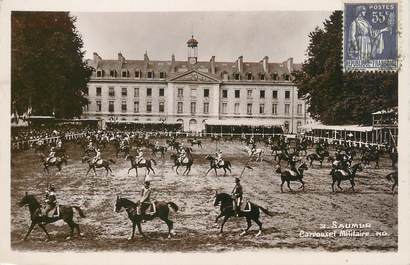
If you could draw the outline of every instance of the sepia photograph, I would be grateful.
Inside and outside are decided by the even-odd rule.
[[[408,183],[399,182],[399,169],[402,145],[400,124],[409,112],[399,102],[403,61],[401,3],[392,1],[345,1],[328,10],[313,6],[309,9],[199,10],[138,11],[133,8],[121,11],[72,9],[52,10],[11,9],[8,19],[10,24],[10,78],[7,130],[9,151],[9,204],[4,211],[10,212],[8,246],[15,255],[31,253],[76,253],[195,254],[266,253],[282,254],[287,252],[397,254],[399,249],[399,189],[408,200]]]

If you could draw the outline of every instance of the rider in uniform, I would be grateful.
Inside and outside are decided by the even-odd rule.
[[[240,183],[240,179],[239,178],[235,178],[235,185],[232,191],[232,196],[234,200],[233,210],[236,212],[236,216],[238,216],[243,197],[243,189]]]
[[[141,160],[142,162],[143,157],[143,153],[142,149],[139,148],[138,151],[138,155],[136,157],[136,161],[137,165]]]
[[[299,161],[296,154],[291,154],[289,158],[289,166],[290,170],[294,172],[298,175],[299,173],[296,167],[296,163]]]
[[[252,155],[255,153],[256,149],[256,145],[253,141],[252,143],[251,154]]]
[[[50,184],[47,191],[46,190],[45,200],[46,208],[44,214],[45,217],[47,217],[50,211],[54,209],[57,205],[57,200],[55,192],[55,188],[53,184]],[[58,215],[60,213],[57,213],[57,217]]]
[[[144,185],[141,191],[141,197],[139,201],[139,205],[137,207],[137,215],[141,215],[142,219],[144,219],[146,209],[147,211],[149,207],[150,209],[151,203],[150,198],[152,190],[151,190],[149,181],[145,181],[144,184]]]
[[[216,157],[215,162],[218,167],[222,166],[222,160],[223,162],[222,155],[222,151],[220,150],[216,153]]]
[[[47,158],[46,162],[48,162],[53,158],[55,157],[55,148],[53,147],[51,147],[49,155]]]
[[[181,146],[179,150],[179,161],[181,164],[186,156],[186,151],[184,147],[183,147],[181,143]]]
[[[157,139],[155,142],[154,149],[157,150],[160,148],[159,142]]]
[[[101,152],[99,148],[95,148],[96,155],[94,157],[92,163],[94,164],[101,159]]]

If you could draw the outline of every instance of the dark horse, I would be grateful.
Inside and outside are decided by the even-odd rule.
[[[132,235],[127,239],[131,241],[134,237],[136,225],[140,234],[145,237],[142,231],[141,226],[141,222],[144,220],[149,221],[154,219],[158,217],[166,223],[168,227],[168,238],[171,238],[171,235],[175,235],[173,228],[173,222],[168,218],[169,214],[169,206],[176,212],[178,211],[178,207],[175,203],[171,202],[155,201],[154,203],[156,210],[153,214],[138,215],[136,210],[137,204],[125,198],[120,198],[122,197],[117,196],[115,207],[115,212],[119,213],[123,207],[125,208],[129,218],[132,222]]]
[[[296,175],[292,175],[289,169],[282,171],[280,166],[278,165],[275,172],[281,174],[281,181],[282,179],[281,188],[281,192],[283,192],[283,185],[286,181],[287,183],[287,185],[290,191],[293,191],[290,186],[290,181],[298,181],[302,184],[299,189],[302,188],[300,189],[304,190],[304,186],[305,184],[303,180],[303,176],[304,170],[307,170],[308,168],[306,164],[307,163],[302,163],[297,169]]]
[[[174,154],[173,154],[169,157],[174,160],[174,165],[172,166],[172,170],[175,166],[176,167],[175,171],[178,175],[178,168],[181,166],[186,166],[186,168],[182,175],[188,175],[191,170],[191,168],[193,164],[193,159],[191,154],[189,153],[187,153],[187,154],[183,161],[181,163],[179,160],[179,159],[178,155]],[[185,163],[184,161],[185,159],[186,161]]]
[[[191,147],[195,145],[196,145],[202,149],[202,144],[201,140],[193,139],[188,139],[188,142],[191,143]]]
[[[97,175],[96,172],[95,168],[105,168],[106,172],[106,176],[108,176],[108,172],[110,172],[112,175],[112,171],[109,165],[111,164],[109,163],[114,163],[115,165],[115,161],[113,159],[103,160],[105,159],[100,159],[96,162],[94,164],[93,160],[92,162],[93,158],[87,156],[82,158],[82,163],[87,162],[89,166],[89,168],[86,174],[86,177],[92,168],[93,170],[95,175]]]
[[[43,154],[41,153],[40,155],[43,161],[43,165],[44,167],[43,171],[47,172],[49,175],[49,169],[47,169],[51,166],[53,166],[57,167],[58,171],[58,174],[60,174],[62,169],[62,166],[63,162],[66,166],[67,165],[67,161],[65,157],[56,157],[49,159]]]
[[[332,170],[331,174],[332,178],[332,190],[334,193],[334,185],[337,181],[337,185],[340,190],[344,190],[340,187],[341,181],[349,180],[351,184],[351,188],[353,192],[355,192],[354,188],[355,184],[354,179],[356,175],[356,172],[359,171],[363,170],[361,163],[357,163],[352,166],[350,172],[344,172],[347,174],[343,174],[341,170]]]
[[[208,171],[206,172],[205,177],[213,168],[215,172],[216,177],[217,175],[217,169],[221,169],[221,167],[224,171],[224,176],[226,176],[227,170],[231,173],[231,165],[230,161],[226,160],[223,160],[223,162],[224,162],[222,166],[217,165],[216,161],[214,157],[210,155],[208,155],[205,157],[210,163],[210,167]]]
[[[121,152],[125,154],[125,158],[128,154],[129,155],[130,148],[129,145],[121,145],[117,142],[114,143],[114,144],[116,152],[116,157],[118,158],[119,153],[121,153]]]
[[[393,193],[394,191],[394,190],[398,183],[398,172],[396,171],[391,173],[390,173],[385,176],[385,178],[389,181],[393,182],[392,188],[391,189]]]
[[[234,200],[229,194],[225,193],[219,193],[215,192],[214,207],[220,205],[220,209],[221,213],[217,216],[215,220],[215,224],[217,224],[218,219],[223,216],[224,218],[221,225],[220,229],[220,233],[223,233],[223,229],[224,225],[229,218],[236,215],[236,212],[233,207]],[[253,221],[259,226],[259,230],[256,236],[261,235],[262,231],[262,223],[259,219],[260,215],[260,209],[269,216],[274,216],[266,209],[253,203],[249,202],[250,206],[250,211],[244,211],[238,210],[238,217],[245,217],[247,222],[247,227],[240,235],[246,234],[252,224],[251,221]]]
[[[19,205],[20,207],[25,206],[29,207],[31,222],[29,229],[24,238],[25,241],[33,229],[37,224],[45,232],[47,236],[47,240],[50,240],[50,236],[45,228],[45,224],[52,223],[62,219],[64,221],[69,225],[71,230],[70,232],[70,236],[65,239],[71,239],[73,236],[74,230],[76,227],[79,236],[84,236],[80,231],[79,225],[73,221],[74,212],[73,208],[77,210],[80,217],[84,218],[85,216],[82,210],[77,206],[71,206],[59,205],[59,215],[55,217],[49,217],[41,215],[41,206],[34,196],[35,195],[30,195],[26,192],[24,197],[20,200]]]
[[[139,162],[137,163],[134,156],[128,154],[125,158],[126,160],[130,160],[131,162],[131,166],[128,170],[128,174],[133,169],[135,169],[136,173],[136,177],[138,177],[138,168],[146,168],[148,174],[152,171],[154,175],[156,173],[152,167],[152,164],[156,165],[156,161],[153,159],[145,159],[144,158],[145,162]]]
[[[152,153],[155,157],[157,152],[161,153],[161,158],[164,158],[165,153],[165,151],[166,153],[168,148],[165,146],[160,146],[156,147],[155,145],[151,144],[150,143],[150,147],[152,151]]]
[[[320,162],[320,166],[321,168],[325,157],[329,156],[329,152],[326,150],[322,151],[324,152],[320,152],[320,154],[314,153],[307,155],[306,158],[309,162],[310,160],[310,167],[313,167],[313,161],[318,161]]]

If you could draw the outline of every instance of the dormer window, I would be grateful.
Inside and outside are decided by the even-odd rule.
[[[260,80],[265,80],[265,74],[260,74]]]
[[[166,77],[166,73],[164,72],[160,72],[160,79],[165,79]]]
[[[273,73],[271,76],[273,80],[278,80],[278,74],[277,73]]]
[[[234,73],[234,80],[240,80],[240,74],[238,73]]]
[[[288,74],[284,74],[284,79],[287,81],[291,80],[290,79],[290,75]]]
[[[149,71],[147,74],[147,78],[148,78],[152,79],[154,76],[154,72],[153,71]]]
[[[103,70],[97,70],[96,73],[97,77],[103,77]]]
[[[229,77],[227,72],[223,72],[222,75],[222,80],[229,80]]]
[[[252,73],[248,73],[247,76],[247,80],[252,80],[253,78]]]
[[[110,70],[110,77],[116,77],[117,75],[117,74],[116,70]]]
[[[140,78],[141,76],[141,71],[139,70],[135,70],[135,74],[134,72],[135,78]]]
[[[129,73],[128,70],[122,70],[122,76],[121,74],[122,78],[125,78],[129,77]]]

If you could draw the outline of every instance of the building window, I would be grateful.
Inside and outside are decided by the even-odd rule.
[[[160,72],[160,79],[165,79],[166,77],[166,73],[164,72]]]
[[[101,87],[96,87],[96,96],[101,96],[102,92],[102,91]]]
[[[240,74],[239,73],[235,73],[234,76],[235,81],[236,80],[240,80]]]
[[[152,95],[152,88],[147,88],[147,89],[146,93],[147,97],[151,97]]]
[[[116,70],[110,70],[110,77],[116,77],[117,75],[117,74]]]
[[[300,127],[302,126],[302,122],[300,121],[298,121],[297,124],[297,132],[300,133],[301,132],[301,128]]]
[[[196,102],[191,102],[191,114],[195,114],[196,112]]]
[[[250,90],[247,90],[247,96],[248,98],[252,98],[252,90],[248,89]]]
[[[122,97],[126,97],[127,95],[127,88],[125,87],[123,87],[121,93]]]
[[[126,112],[127,110],[127,105],[126,101],[122,101],[121,106],[121,110],[122,112]]]
[[[139,102],[138,101],[134,101],[134,113],[138,113],[139,111]]]
[[[162,97],[164,96],[164,88],[160,88],[159,91],[159,96]]]
[[[115,96],[115,92],[114,87],[109,87],[109,95],[110,97],[114,97]]]
[[[265,80],[265,74],[260,74],[260,80]]]
[[[154,72],[153,71],[149,71],[147,74],[147,78],[148,78],[152,79],[154,76]]]
[[[109,112],[114,112],[114,101],[109,101]]]
[[[265,90],[260,90],[260,98],[263,99],[265,98]]]
[[[247,76],[247,80],[252,80],[253,79],[252,74],[253,73],[248,73]]]
[[[288,115],[289,115],[290,111],[290,104],[285,104],[285,114]]]
[[[285,121],[284,126],[285,124],[284,128],[285,126],[285,133],[288,133],[289,131],[289,122],[287,121]]]
[[[248,103],[247,106],[247,114],[250,115],[252,114],[252,103]]]
[[[96,74],[97,72],[97,77],[103,77],[103,71],[101,70],[97,70]]]
[[[137,70],[133,73],[135,74],[135,78],[140,78],[141,76],[141,71],[139,70]]]
[[[228,92],[227,90],[222,90],[222,98],[227,98]]]
[[[240,103],[235,103],[234,106],[234,114],[239,114]]]
[[[229,78],[228,73],[224,72],[222,75],[222,79],[225,80],[229,80]]]
[[[128,70],[123,70],[122,73],[122,78],[130,77],[129,76],[129,74]]]
[[[297,92],[297,98],[300,99],[302,98],[302,94],[298,91]]]
[[[298,104],[297,107],[297,113],[298,115],[302,115],[302,104]]]
[[[227,103],[222,103],[222,113],[225,114],[227,113]]]
[[[209,103],[204,103],[204,111],[203,109],[204,114],[208,114],[209,112]]]
[[[204,95],[203,93],[204,98],[209,98],[209,89],[204,89]]]
[[[151,113],[152,111],[152,102],[148,101],[146,107],[146,111],[147,113]]]
[[[88,96],[89,94],[89,87],[86,87],[84,91],[84,96]]]
[[[278,74],[277,73],[273,73],[272,76],[273,81],[274,80],[278,80]]]
[[[277,99],[278,97],[278,91],[277,90],[273,90],[272,93],[272,97],[273,99]]]
[[[101,112],[102,110],[102,108],[101,101],[96,101],[97,111],[97,112]]]
[[[165,108],[164,107],[164,102],[160,102],[159,105],[159,112],[162,113],[163,113]]]
[[[139,97],[139,88],[134,88],[134,97]]]
[[[288,81],[290,80],[290,76],[291,75],[287,74],[285,75],[284,76],[285,80]]]
[[[272,104],[272,115],[277,115],[277,104]]]
[[[182,98],[183,96],[183,88],[178,88],[178,92],[177,96],[178,98]]]
[[[240,90],[235,90],[235,98],[240,98]]]
[[[191,88],[191,98],[196,98],[197,96],[197,89],[195,88]]]
[[[285,91],[285,99],[290,99],[290,91]]]
[[[259,107],[259,112],[260,114],[264,114],[265,113],[265,109],[264,106],[265,108],[264,104],[260,104]]]
[[[182,114],[183,112],[183,102],[178,102],[177,105],[177,112],[178,114]]]

